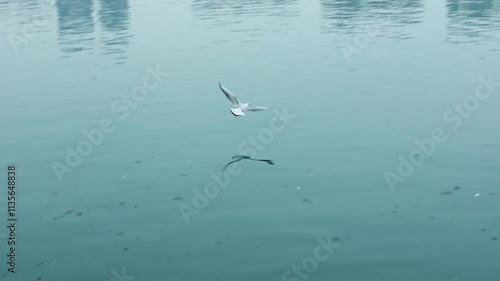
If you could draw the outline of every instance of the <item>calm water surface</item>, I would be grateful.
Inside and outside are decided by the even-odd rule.
[[[7,166],[15,163],[17,171],[16,274],[7,271],[8,229],[0,231],[1,280],[138,280],[272,280],[387,281],[500,280],[500,172],[500,0],[282,0],[173,1],[99,0],[4,0],[0,2],[0,107],[1,223],[7,226]],[[220,80],[242,100],[268,106],[271,110],[236,118],[228,112],[231,105],[217,87]],[[242,161],[232,167],[233,175],[220,172],[236,153],[274,161],[274,167],[263,162]],[[291,116],[285,123],[276,117],[285,110]],[[334,252],[319,247],[334,242]]]

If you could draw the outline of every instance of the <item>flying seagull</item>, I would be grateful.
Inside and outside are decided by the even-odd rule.
[[[226,88],[219,82],[219,86],[222,91],[226,96],[233,104],[235,108],[230,109],[231,113],[235,116],[243,116],[245,115],[244,111],[263,111],[267,110],[267,108],[262,106],[255,106],[251,105],[248,103],[241,103],[235,96],[231,91]]]
[[[274,163],[272,160],[262,159],[258,159],[252,158],[249,156],[240,155],[236,155],[231,158],[234,159],[224,166],[223,171],[225,171],[229,165],[234,164],[232,163],[238,162],[245,159],[248,160],[265,162],[269,164],[270,165],[274,165]]]

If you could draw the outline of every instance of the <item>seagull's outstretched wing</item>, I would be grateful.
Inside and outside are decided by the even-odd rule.
[[[259,106],[249,106],[245,108],[245,111],[265,111],[269,109],[267,107]]]
[[[219,86],[222,91],[226,96],[235,106],[239,106],[240,102],[231,91],[226,88],[219,82]]]
[[[244,159],[241,158],[239,159],[233,160],[228,163],[224,166],[223,170],[224,172],[227,168],[227,167],[236,162],[238,162]]]

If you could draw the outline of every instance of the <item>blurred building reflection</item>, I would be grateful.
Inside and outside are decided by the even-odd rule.
[[[69,53],[79,52],[85,50],[92,50],[95,42],[95,24],[93,16],[93,0],[56,0],[56,5],[58,16],[58,39],[62,52]]]
[[[479,42],[482,40],[500,40],[500,0],[447,0],[447,15],[449,19],[447,28],[448,34],[447,41],[458,43],[470,43]]]
[[[417,24],[422,22],[424,8],[421,0],[379,0],[375,1],[349,0],[320,0],[322,12],[322,18],[324,21],[321,31],[325,32],[342,33],[352,35],[356,34],[359,30],[369,24],[380,23],[387,23],[387,28],[392,27],[405,26]],[[401,31],[397,31],[392,37],[404,39],[407,36]]]
[[[87,51],[90,53],[104,55],[113,55],[116,63],[123,63],[126,58],[126,51],[129,44],[129,5],[128,0],[99,0],[97,3],[92,0],[57,0],[56,4],[58,15],[58,39],[61,50],[68,55],[78,52]],[[97,9],[97,13],[93,12]]]
[[[100,38],[101,50],[101,54],[114,55],[117,63],[123,63],[126,58],[125,54],[127,46],[129,45],[129,40],[130,36],[129,31],[129,23],[130,19],[129,10],[129,5],[128,0],[100,0],[100,8],[98,13],[101,30]]]
[[[268,15],[283,16],[294,16],[298,15],[298,10],[295,6],[298,2],[298,0],[224,0],[194,0],[192,6],[195,13],[200,19],[211,20],[216,20],[223,19],[227,16],[235,17],[242,16],[264,16]]]

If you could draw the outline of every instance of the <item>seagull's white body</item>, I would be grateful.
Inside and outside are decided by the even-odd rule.
[[[219,86],[222,91],[226,96],[233,104],[235,108],[230,109],[231,113],[235,116],[243,116],[245,115],[245,111],[262,111],[267,110],[267,108],[262,106],[255,106],[251,105],[248,103],[241,103],[235,96],[231,91],[226,88],[219,82]]]

